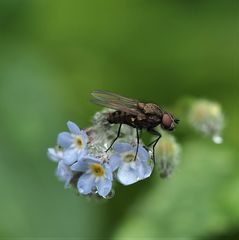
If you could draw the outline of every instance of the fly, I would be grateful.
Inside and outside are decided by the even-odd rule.
[[[179,119],[174,118],[172,114],[164,110],[156,104],[152,103],[147,103],[141,102],[135,99],[131,99],[108,91],[101,90],[97,90],[90,93],[94,97],[92,100],[93,103],[104,106],[108,108],[117,110],[109,113],[107,117],[108,122],[112,124],[119,124],[119,126],[116,138],[114,139],[109,147],[106,152],[111,148],[120,135],[122,123],[132,127],[136,129],[137,139],[137,144],[135,158],[136,159],[138,151],[139,143],[139,130],[145,129],[150,133],[158,137],[148,145],[150,146],[153,145],[153,159],[155,163],[155,153],[154,149],[157,143],[161,137],[161,134],[155,129],[159,124],[162,129],[170,131],[174,130],[175,125],[179,123]]]

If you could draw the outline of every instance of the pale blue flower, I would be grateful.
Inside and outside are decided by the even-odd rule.
[[[112,170],[109,164],[107,163],[103,163],[98,159],[94,157],[90,156],[85,156],[79,161],[75,163],[70,167],[74,171],[84,172],[79,178],[77,185],[78,190],[81,194],[86,195],[95,192],[94,188],[100,196],[105,197],[110,193],[112,186],[112,182],[113,178],[112,174]]]
[[[146,178],[150,176],[152,172],[152,167],[149,161],[150,157],[148,152],[141,146],[140,145],[138,149],[138,153],[136,159],[135,160],[136,148],[131,145],[127,143],[116,143],[113,148],[114,151],[112,157],[111,155],[110,161],[111,165],[114,170],[118,167],[117,176],[118,181],[124,185],[129,185]]]
[[[73,176],[73,172],[68,165],[65,164],[63,160],[60,160],[58,164],[56,172],[56,176],[57,176],[59,180],[65,182],[65,186],[67,189],[70,185],[70,182]]]
[[[68,120],[67,125],[70,132],[63,132],[59,134],[57,140],[57,144],[64,149],[64,153],[63,160],[65,164],[70,165],[72,164],[83,157],[87,152],[87,147],[88,137],[85,131],[81,130],[80,129],[76,124]]]

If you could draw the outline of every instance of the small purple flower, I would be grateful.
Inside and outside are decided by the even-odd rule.
[[[67,125],[70,132],[63,132],[59,134],[57,140],[57,144],[64,149],[64,151],[63,160],[66,165],[71,165],[75,162],[82,158],[85,154],[86,156],[87,151],[86,146],[87,148],[88,137],[85,131],[81,130],[80,129],[76,124],[68,120]]]
[[[108,163],[103,163],[98,159],[94,157],[90,156],[85,156],[79,161],[75,163],[70,167],[74,171],[84,172],[79,178],[77,185],[78,190],[81,194],[86,195],[92,193],[94,188],[96,188],[97,192],[100,196],[105,197],[110,193],[112,186],[112,182],[113,178],[112,174],[112,170]]]
[[[146,178],[150,176],[152,172],[152,167],[149,162],[150,157],[148,152],[141,146],[140,145],[138,149],[138,153],[136,159],[135,160],[136,148],[131,145],[127,143],[116,143],[113,148],[114,152],[110,159],[110,163],[113,169],[116,169],[118,166],[117,176],[117,180],[124,185],[129,185]]]

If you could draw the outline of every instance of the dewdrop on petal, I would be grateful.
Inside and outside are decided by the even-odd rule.
[[[161,137],[159,141],[155,147],[155,161],[156,166],[159,171],[162,178],[165,178],[171,175],[174,169],[179,162],[180,149],[181,149],[179,144],[176,141],[174,136],[170,135],[165,132],[163,132]]]
[[[203,134],[212,138],[213,142],[217,144],[219,144],[223,142],[223,137],[222,139],[221,134],[224,124],[224,116],[222,112],[221,106],[217,103],[206,100],[196,100],[191,106],[189,112],[189,122],[193,127],[194,129]]]

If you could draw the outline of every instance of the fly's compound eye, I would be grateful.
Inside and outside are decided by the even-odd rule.
[[[172,117],[169,113],[165,113],[163,114],[162,123],[162,128],[170,131],[174,129],[174,121]]]

